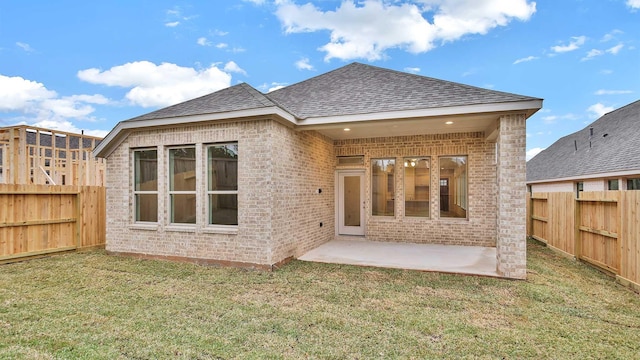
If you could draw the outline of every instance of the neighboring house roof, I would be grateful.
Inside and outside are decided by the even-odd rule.
[[[560,139],[543,151],[527,162],[527,182],[530,183],[577,178],[599,177],[621,172],[632,171],[640,173],[640,122],[640,100],[639,100],[602,116],[597,120],[583,129]]]
[[[269,116],[295,127],[310,126],[321,126],[329,124],[362,121],[391,120],[401,118],[411,118],[511,111],[525,111],[528,117],[542,107],[542,99],[490,90],[357,63],[353,63],[338,69],[266,94],[262,93],[245,83],[239,84],[201,97],[168,107],[118,123],[94,152],[96,156],[107,156],[129,131],[136,128],[208,121],[225,120]]]

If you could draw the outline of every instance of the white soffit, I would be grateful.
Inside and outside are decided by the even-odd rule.
[[[319,126],[307,127],[303,126],[298,128],[301,130],[315,130],[335,140],[340,140],[354,138],[366,138],[423,134],[465,133],[472,132],[485,132],[489,129],[495,126],[498,116],[488,116],[451,117],[406,119],[349,123]],[[446,124],[451,121],[453,124]],[[347,127],[348,131],[344,130]]]

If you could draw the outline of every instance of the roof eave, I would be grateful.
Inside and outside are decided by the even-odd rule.
[[[112,129],[98,146],[93,150],[94,157],[107,158],[113,151],[126,137],[130,130],[144,128],[164,126],[190,124],[208,121],[235,120],[241,120],[245,118],[252,118],[269,116],[273,116],[278,120],[286,124],[292,125],[296,125],[296,118],[291,114],[276,106],[267,107],[226,112],[175,117],[132,121],[121,121]]]
[[[450,116],[461,115],[489,113],[520,112],[524,112],[527,119],[542,108],[543,99],[531,99],[519,101],[498,103],[469,105],[421,109],[381,112],[365,114],[355,114],[320,117],[311,117],[299,120],[298,125],[304,127],[311,127],[321,125],[359,122],[396,119],[405,118]]]
[[[548,183],[563,182],[580,180],[595,179],[599,179],[621,177],[625,177],[633,175],[640,175],[640,169],[632,169],[630,170],[616,171],[599,173],[580,175],[558,178],[546,179],[534,180],[530,180],[526,181],[526,185]]]

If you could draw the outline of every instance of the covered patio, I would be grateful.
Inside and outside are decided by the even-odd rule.
[[[490,247],[403,243],[370,241],[357,237],[342,237],[326,243],[302,255],[298,259],[304,261],[390,268],[484,276],[501,277],[497,271],[496,248]]]

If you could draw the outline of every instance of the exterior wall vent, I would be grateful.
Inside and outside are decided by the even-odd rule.
[[[363,154],[358,156],[340,156],[336,159],[338,159],[338,166],[355,166],[364,165],[364,158]]]

